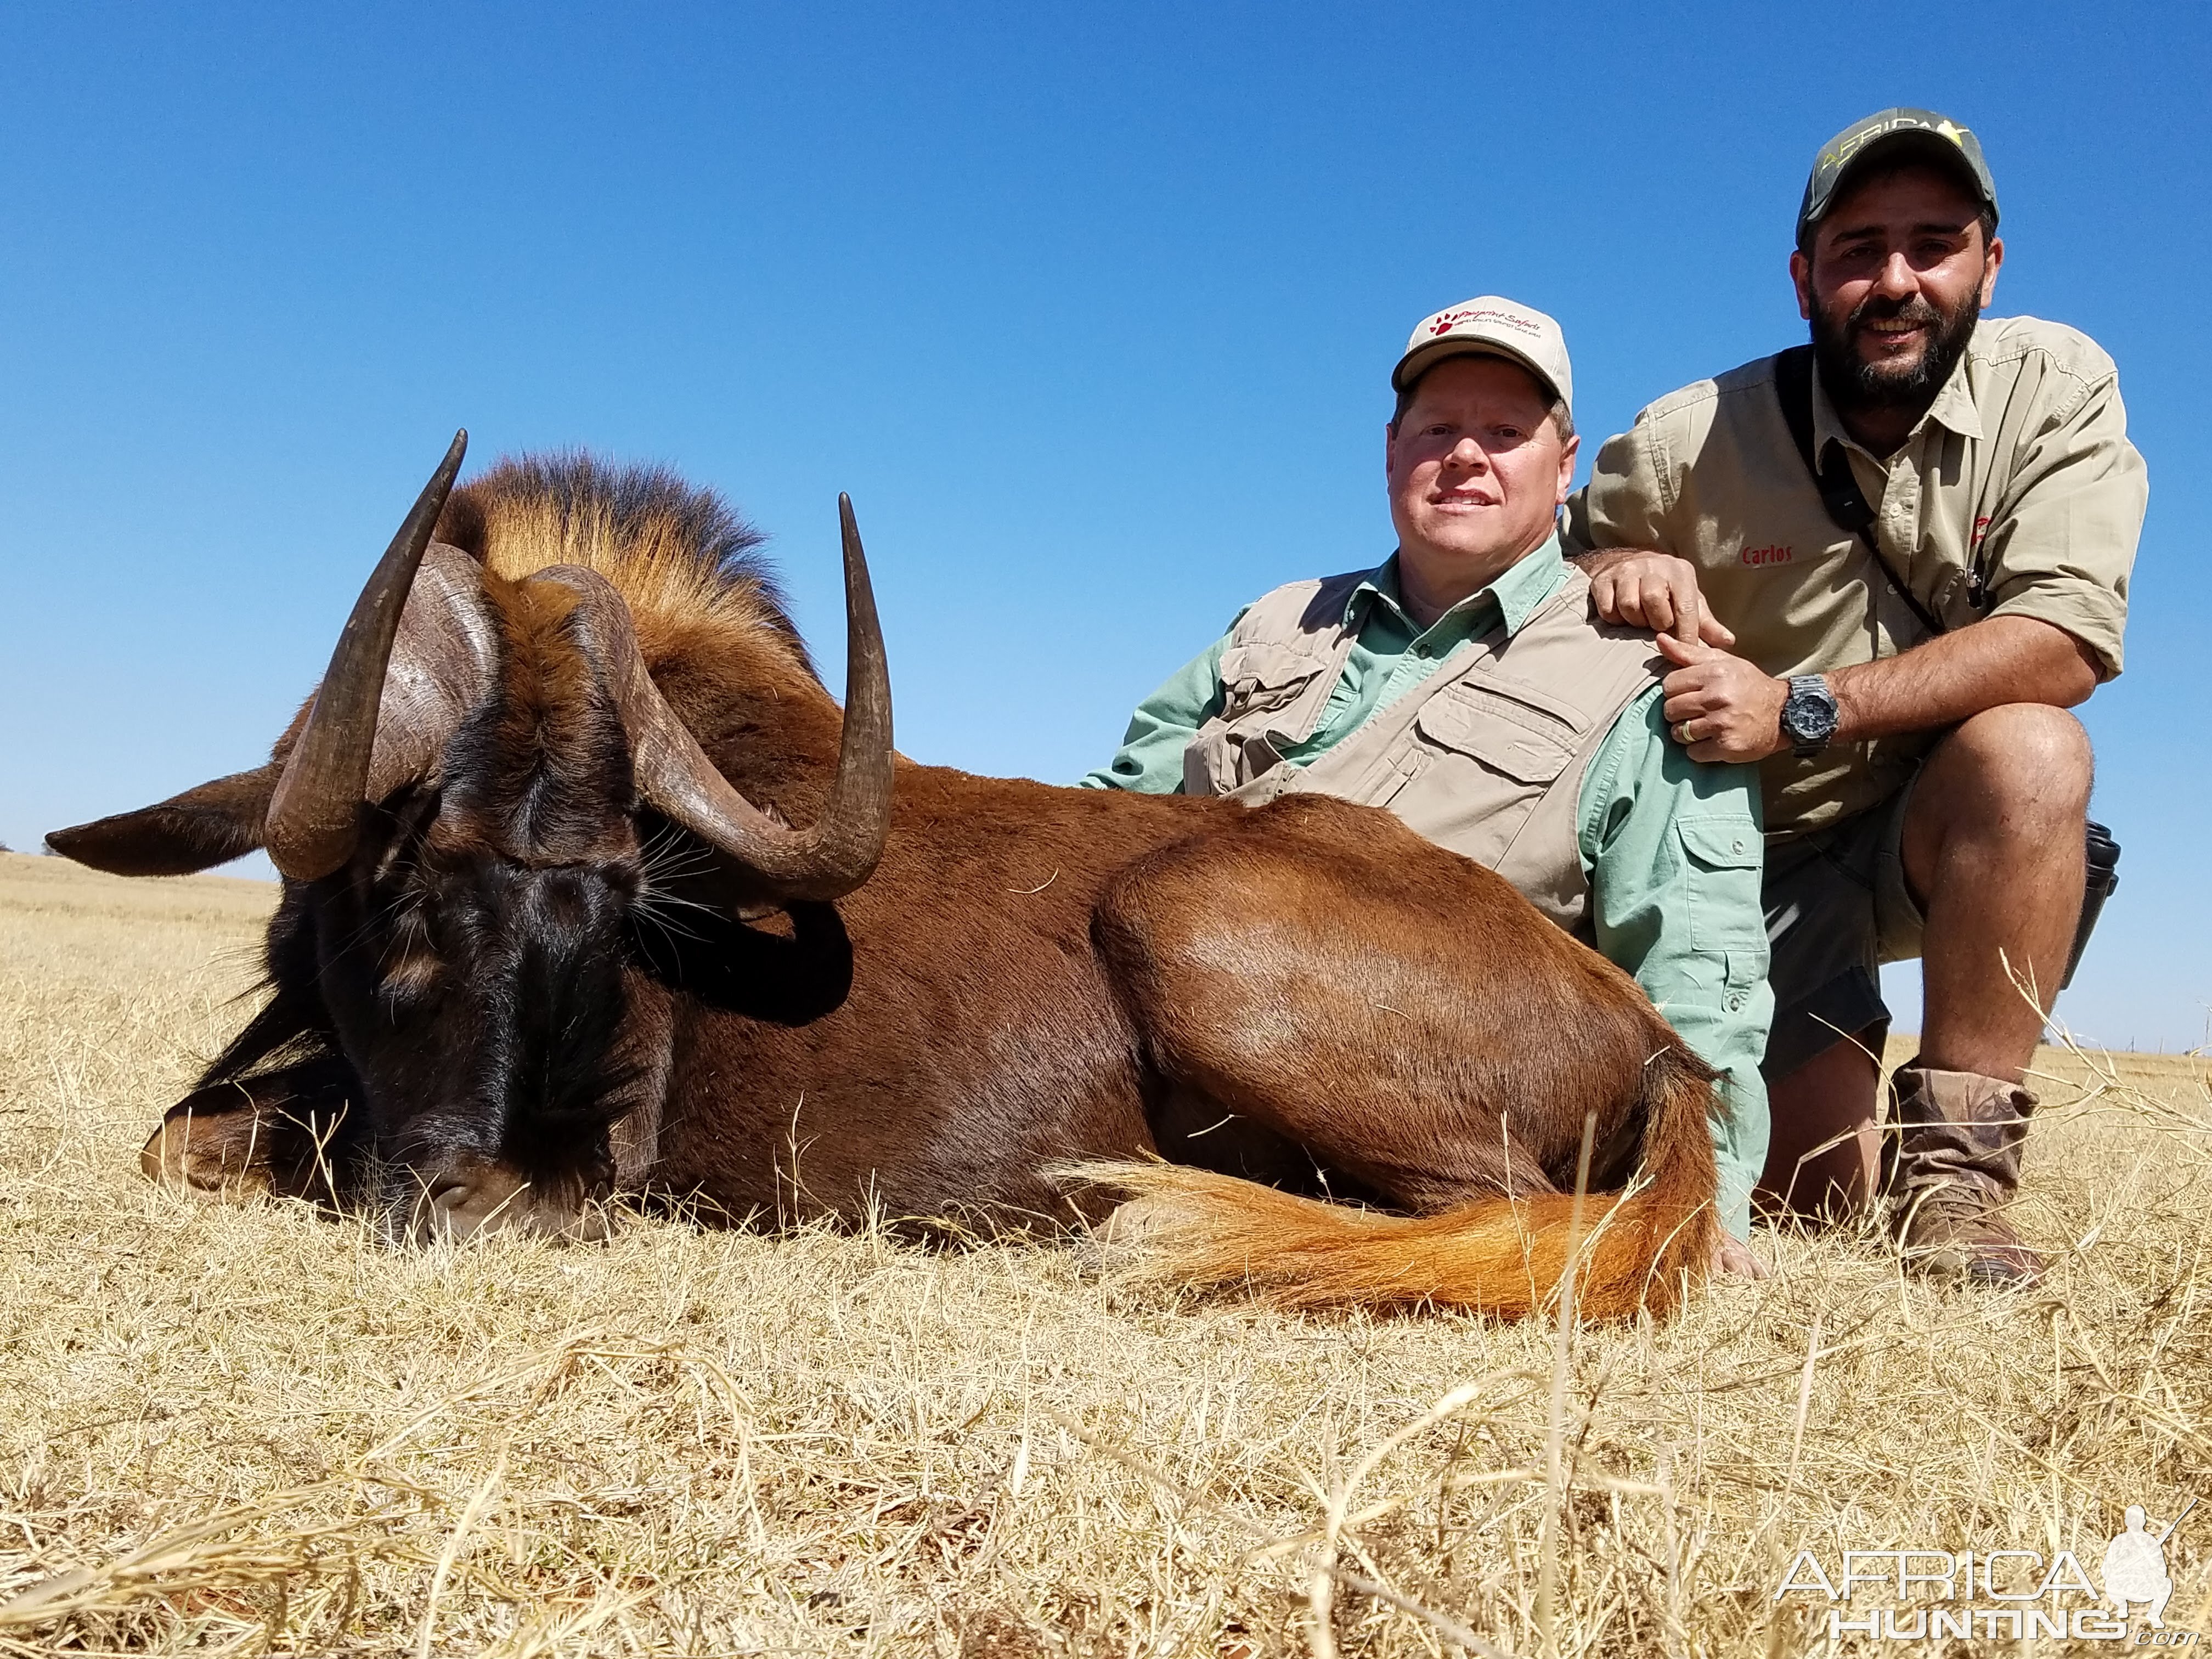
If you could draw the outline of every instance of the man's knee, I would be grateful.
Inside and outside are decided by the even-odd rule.
[[[1926,796],[1931,805],[1970,811],[1987,827],[2039,835],[2084,815],[2093,779],[2094,756],[2087,732],[2071,712],[2048,704],[2021,703],[1997,706],[1969,718],[1944,738],[1931,757],[1917,796]]]

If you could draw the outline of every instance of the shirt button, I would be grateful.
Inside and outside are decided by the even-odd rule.
[[[1744,849],[1745,844],[1741,839],[1737,839],[1731,842],[1731,851],[1740,854]]]
[[[1893,581],[1886,583],[1886,589],[1887,593],[1892,596],[1895,596],[1899,591],[1897,586]]]
[[[1741,992],[1730,992],[1725,999],[1725,1006],[1729,1012],[1740,1012],[1743,1005],[1744,998]]]

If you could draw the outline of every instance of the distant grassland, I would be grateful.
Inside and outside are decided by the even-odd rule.
[[[1717,1285],[1676,1322],[1573,1332],[1565,1390],[1553,1391],[1555,1328],[1495,1328],[1471,1317],[1291,1317],[1231,1302],[1175,1301],[1101,1280],[1067,1249],[1016,1244],[931,1255],[873,1236],[748,1236],[636,1218],[605,1247],[497,1241],[401,1255],[295,1205],[207,1207],[142,1182],[136,1152],[163,1108],[238,1023],[271,888],[215,878],[134,884],[10,854],[0,871],[0,1652],[997,1655],[1436,1653],[1792,1654],[1826,1644],[1826,1605],[1774,1593],[1796,1552],[1898,1547],[2076,1552],[2093,1571],[2130,1502],[2167,1520],[2212,1482],[2212,1279],[2204,1275],[2212,1097],[2201,1060],[2046,1053],[2022,1224],[2055,1257],[2045,1288],[2006,1297],[1952,1293],[1905,1281],[1874,1241],[1759,1237],[1769,1280]],[[2172,1626],[2212,1629],[2212,1501],[2168,1542]]]

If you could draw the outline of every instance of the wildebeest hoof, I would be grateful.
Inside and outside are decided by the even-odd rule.
[[[1188,1205],[1174,1194],[1149,1194],[1124,1201],[1082,1237],[1078,1249],[1081,1264],[1086,1271],[1103,1273],[1141,1272],[1150,1247],[1158,1243],[1192,1220]]]
[[[1097,1230],[1097,1236],[1106,1250],[1132,1251],[1189,1219],[1189,1206],[1172,1194],[1152,1194],[1129,1200],[1116,1206]]]
[[[141,1172],[158,1184],[209,1200],[234,1201],[261,1194],[331,1201],[322,1142],[312,1124],[302,1122],[258,1097],[252,1085],[225,1085],[198,1091],[170,1109],[140,1152]]]
[[[268,1191],[267,1154],[255,1147],[251,1133],[250,1112],[247,1134],[238,1135],[235,1125],[224,1120],[165,1119],[145,1143],[140,1156],[141,1172],[159,1184],[210,1200],[237,1200]]]

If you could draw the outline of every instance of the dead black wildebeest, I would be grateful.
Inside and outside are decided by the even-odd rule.
[[[1442,1304],[1516,1315],[1541,1304],[1565,1271],[1577,1155],[1595,1146],[1582,1305],[1595,1315],[1670,1309],[1703,1271],[1714,1238],[1711,1072],[1690,1054],[1627,976],[1552,925],[1493,873],[1420,840],[1383,811],[1297,794],[1267,805],[1060,788],[915,764],[894,755],[884,647],[850,506],[842,505],[851,666],[841,715],[751,550],[757,539],[713,496],[660,471],[612,469],[582,457],[505,461],[456,491],[459,438],[364,589],[319,690],[262,767],[50,838],[60,854],[125,875],[180,874],[264,847],[287,879],[267,939],[267,1001],[147,1144],[149,1173],[212,1194],[265,1188],[367,1208],[397,1237],[461,1236],[495,1224],[584,1236],[613,1194],[666,1194],[732,1221],[884,1216],[981,1231],[1068,1222],[1132,1194],[1131,1247],[1184,1283],[1249,1285],[1285,1304]]]

